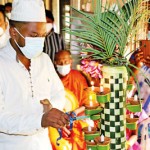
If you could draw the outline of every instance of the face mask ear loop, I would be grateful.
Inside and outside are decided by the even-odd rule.
[[[19,32],[17,28],[14,27],[14,28],[19,35],[23,38],[25,39],[25,37]]]

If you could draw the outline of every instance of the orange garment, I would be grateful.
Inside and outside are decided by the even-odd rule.
[[[69,74],[66,76],[61,78],[61,80],[63,83],[64,87],[68,89],[74,93],[74,94],[77,98],[79,105],[79,107],[84,105],[88,100],[88,95],[87,90],[85,90],[88,86],[87,82],[85,78],[79,71],[75,70],[71,70]],[[84,135],[82,131],[82,128],[86,126],[88,124],[81,120],[82,121],[74,121],[72,130],[70,135],[69,138],[64,137],[64,139],[68,141],[72,146],[72,150],[85,150],[86,148],[86,143],[84,139]]]
[[[86,122],[79,120],[81,121],[76,121],[73,123],[73,127],[71,131],[71,135],[70,135],[68,139],[68,137],[64,137],[64,139],[68,141],[72,146],[72,149],[70,150],[86,150],[86,143],[84,139],[84,134],[82,130],[83,128],[88,126]]]
[[[68,89],[74,93],[77,98],[79,103],[79,107],[84,105],[88,100],[88,94],[86,90],[85,90],[88,86],[87,82],[85,78],[79,71],[75,70],[71,70],[69,74],[67,76],[63,77],[61,77],[61,81],[63,82],[64,87]]]
[[[81,121],[76,121],[73,123],[73,127],[71,131],[71,135],[68,136],[70,137],[66,137],[60,138],[62,139],[57,142],[61,145],[58,146],[56,143],[57,138],[59,137],[59,133],[58,133],[57,129],[50,127],[49,128],[49,135],[53,150],[86,150],[86,144],[84,138],[84,133],[82,131],[83,128],[88,126],[86,122],[79,120]]]

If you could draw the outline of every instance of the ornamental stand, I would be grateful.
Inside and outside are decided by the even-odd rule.
[[[111,150],[125,150],[126,134],[126,93],[128,76],[127,73],[126,68],[123,66],[117,67],[119,66],[113,67],[107,66],[103,66],[103,80],[102,78],[103,86],[109,88],[110,88],[111,94],[110,102],[105,104],[104,109],[101,114],[101,132],[107,137],[111,138]]]

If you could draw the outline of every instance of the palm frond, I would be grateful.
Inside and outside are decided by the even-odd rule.
[[[75,30],[70,28],[64,28],[65,32],[77,37],[78,38],[77,42],[83,43],[83,45],[87,44],[91,45],[91,48],[86,47],[84,46],[80,46],[79,48],[84,51],[90,53],[89,57],[91,57],[94,59],[101,59],[102,62],[107,64],[114,65],[118,64],[117,65],[121,64],[124,65],[126,59],[126,63],[127,61],[125,56],[124,58],[125,48],[130,34],[131,37],[135,35],[138,30],[137,25],[138,21],[139,21],[147,14],[144,12],[140,13],[138,12],[141,12],[141,7],[143,0],[120,0],[116,0],[116,6],[112,10],[109,4],[109,0],[106,0],[106,2],[104,6],[102,4],[102,0],[92,0],[92,6],[94,10],[93,14],[89,13],[73,8],[71,9],[74,11],[78,14],[75,18],[75,16],[69,16],[70,20],[73,20],[70,22],[70,26],[76,26]],[[120,46],[119,47],[119,49],[116,53],[116,45]],[[122,8],[121,3],[123,3],[123,7]]]

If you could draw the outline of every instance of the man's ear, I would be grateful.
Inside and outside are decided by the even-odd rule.
[[[9,32],[12,39],[16,39],[16,34],[17,36],[16,32],[17,33],[15,29],[12,27],[10,27]]]

